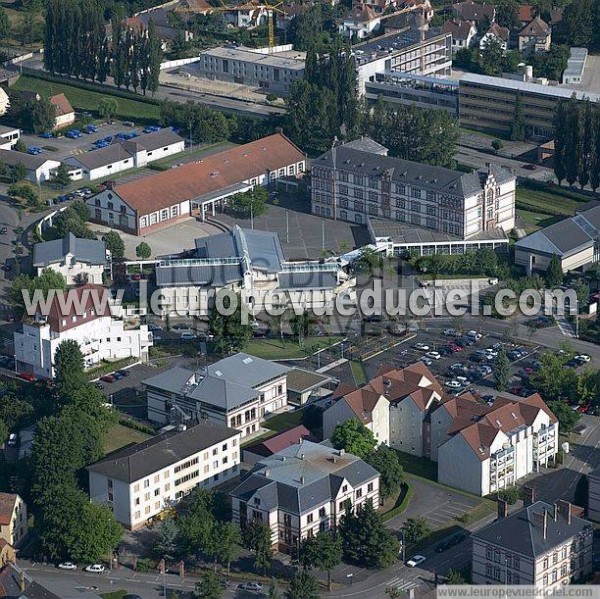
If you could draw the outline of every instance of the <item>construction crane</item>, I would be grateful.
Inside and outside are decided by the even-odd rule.
[[[274,4],[269,4],[268,2],[264,2],[267,9],[268,23],[268,39],[269,51],[272,52],[275,45],[275,34],[274,17],[274,13],[277,12],[286,15],[285,11],[279,8],[285,2],[281,1]]]

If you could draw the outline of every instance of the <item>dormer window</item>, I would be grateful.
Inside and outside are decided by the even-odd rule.
[[[61,326],[66,326],[66,319],[62,319],[61,324],[63,325]]]
[[[260,498],[256,497],[254,499],[254,505],[256,506],[260,506]]]
[[[76,322],[77,318],[77,316],[73,315],[75,316],[70,317],[72,318],[72,322]]]

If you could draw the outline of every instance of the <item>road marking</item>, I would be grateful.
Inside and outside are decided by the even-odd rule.
[[[419,586],[415,581],[408,581],[400,577],[396,577],[386,583],[389,587],[393,587],[400,590],[406,590],[411,588],[415,588]]]

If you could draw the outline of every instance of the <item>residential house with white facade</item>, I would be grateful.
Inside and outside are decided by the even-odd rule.
[[[73,108],[64,93],[60,93],[50,97],[49,100],[50,104],[54,107],[56,117],[55,115],[53,130],[57,130],[75,123],[75,112]]]
[[[497,396],[492,406],[483,405],[467,393],[461,396],[449,398],[430,414],[432,457],[438,464],[438,481],[477,495],[483,496],[512,486],[525,477],[552,463],[559,447],[558,430],[558,420],[537,393],[523,399],[515,400]]]
[[[588,497],[587,514],[588,518],[596,522],[600,522],[600,468],[596,468],[587,475],[588,485]]]
[[[99,364],[104,360],[112,361],[128,358],[134,358],[144,362],[147,358],[149,349],[153,344],[152,336],[146,325],[129,327],[122,318],[122,307],[112,299],[107,288],[95,285],[87,284],[53,296],[47,314],[39,304],[34,315],[25,315],[21,329],[14,332],[14,343],[16,366],[18,371],[31,373],[37,376],[50,379],[54,378],[54,356],[59,345],[66,340],[74,340],[79,344],[86,368]]]
[[[550,594],[554,590],[563,590],[564,585],[581,581],[593,572],[592,546],[593,542],[593,525],[572,512],[579,511],[565,501],[560,499],[554,506],[539,500],[510,514],[501,514],[496,521],[472,534],[472,583],[476,585],[533,585]]]
[[[546,52],[550,49],[551,41],[551,27],[538,15],[520,31],[518,35],[518,47],[520,51],[527,55],[533,54],[537,52]]]
[[[510,30],[505,27],[501,27],[497,22],[493,22],[490,27],[481,38],[479,44],[480,49],[484,50],[491,42],[497,42],[505,53],[507,49],[510,35]]]
[[[205,157],[197,161],[127,183],[113,185],[85,200],[91,211],[91,221],[121,229],[136,235],[144,235],[164,226],[170,226],[184,219],[198,215],[203,221],[207,215],[215,215],[217,206],[222,209],[228,198],[237,193],[250,190],[256,185],[273,185],[282,180],[295,184],[297,179],[303,176],[306,165],[306,157],[283,133],[276,134]]]
[[[6,113],[10,106],[10,100],[8,95],[4,89],[0,87],[0,116],[2,116]]]
[[[362,4],[352,10],[351,14],[343,20],[339,27],[339,31],[343,36],[352,40],[361,40],[369,36],[380,29],[382,17],[381,13],[377,13],[367,4]]]
[[[240,352],[223,359],[200,371],[193,371],[183,368],[175,367],[143,381],[147,396],[149,420],[162,424],[183,423],[205,420],[240,430],[243,437],[258,431],[266,415],[281,409],[287,405],[286,375],[289,369],[279,364]]]
[[[451,34],[452,36],[452,50],[454,54],[459,50],[469,48],[474,39],[477,34],[477,28],[471,21],[447,21],[443,24],[441,29],[442,33]]]
[[[33,248],[32,266],[36,270],[37,276],[40,276],[43,270],[48,268],[63,275],[67,281],[67,285],[75,285],[83,283],[88,283],[96,285],[102,285],[104,271],[110,263],[110,251],[106,249],[105,241],[77,238],[72,233],[68,233],[64,238],[35,244]]]
[[[0,495],[0,540],[4,541],[13,547],[19,547],[22,543],[28,532],[28,523],[27,506],[19,494],[1,492]]]
[[[135,445],[126,447],[87,467],[91,502],[109,507],[118,521],[131,531],[140,528],[162,511],[175,505],[196,487],[210,488],[229,480],[237,475],[240,462],[240,431],[204,421],[188,428],[184,424]]]
[[[21,130],[18,128],[2,125],[0,125],[0,149],[7,150],[12,150],[18,141],[20,140]],[[1,112],[1,97],[0,99],[0,114]]]
[[[112,176],[119,172],[133,168],[141,168],[157,160],[183,152],[185,148],[185,140],[168,128],[166,128],[127,140],[115,140],[108,146],[70,157],[65,160],[67,164],[81,170],[83,179],[95,180]]]
[[[232,290],[239,295],[248,310],[258,312],[262,309],[291,303],[292,297],[307,310],[332,308],[339,293],[345,293],[350,300],[355,300],[355,278],[349,274],[335,261],[285,261],[278,235],[271,232],[243,229],[237,225],[229,232],[196,239],[196,249],[192,257],[188,253],[186,258],[169,258],[159,261],[155,267],[156,286],[160,289],[163,299],[161,306],[163,314],[190,314],[194,316],[207,316],[213,308],[216,294],[225,290]]]
[[[516,176],[508,170],[491,164],[479,171],[466,173],[387,156],[388,149],[368,138],[363,138],[336,146],[312,161],[311,176],[311,213],[329,218],[367,225],[374,241],[388,243],[389,251],[398,254],[407,250],[422,253],[460,253],[480,247],[507,248],[508,240],[507,233],[514,228]]]
[[[288,447],[257,463],[246,478],[231,491],[233,520],[243,529],[249,521],[258,520],[270,526],[272,546],[279,551],[291,553],[302,539],[315,537],[318,533],[336,529],[348,503],[356,510],[369,501],[376,510],[379,504],[379,473],[360,458],[325,444],[303,441]]]

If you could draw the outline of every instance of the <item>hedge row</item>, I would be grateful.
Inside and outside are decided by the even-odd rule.
[[[413,493],[413,489],[411,485],[407,482],[402,484],[402,492],[405,494],[400,504],[390,510],[382,515],[382,520],[385,522],[404,512],[412,498]]]

